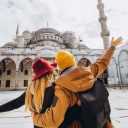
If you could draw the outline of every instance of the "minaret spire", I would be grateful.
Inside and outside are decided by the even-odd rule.
[[[98,4],[97,7],[99,11],[99,20],[101,27],[101,37],[103,38],[104,48],[105,49],[109,48],[110,44],[109,41],[109,37],[110,33],[107,28],[107,22],[106,24],[107,20],[107,17],[105,16],[104,9],[104,5],[102,1],[103,0],[98,0]]]
[[[48,20],[47,23],[47,28],[49,24],[48,25]]]
[[[16,38],[19,34],[19,22],[17,25],[16,34]]]

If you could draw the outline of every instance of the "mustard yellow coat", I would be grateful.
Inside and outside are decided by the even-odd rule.
[[[101,58],[100,58],[93,64],[88,67],[79,67],[68,73],[68,74],[64,76],[60,76],[55,82],[56,83],[55,90],[55,95],[56,99],[51,107],[47,109],[45,113],[43,114],[38,114],[34,113],[33,118],[33,123],[37,126],[44,128],[58,128],[61,123],[63,122],[65,115],[66,112],[69,107],[75,105],[73,104],[77,104],[78,99],[75,94],[77,93],[75,92],[83,91],[91,88],[97,76],[101,75],[107,67],[111,59],[114,52],[114,50],[111,46],[102,56]],[[78,121],[76,121],[68,128],[81,128],[81,127]],[[105,124],[105,128],[113,128],[112,124],[108,121],[106,125]]]

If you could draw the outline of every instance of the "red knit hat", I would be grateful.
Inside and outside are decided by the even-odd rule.
[[[53,70],[57,65],[56,63],[49,64],[48,61],[42,58],[40,58],[36,59],[36,60],[32,65],[32,69],[35,74],[35,75],[32,79],[32,81],[36,80],[38,78],[42,75],[46,74],[48,72]]]

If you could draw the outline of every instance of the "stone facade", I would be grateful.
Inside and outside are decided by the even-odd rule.
[[[90,64],[95,62],[97,58],[99,58],[104,51],[103,49],[91,49],[86,46],[84,42],[80,42],[82,41],[74,35],[76,34],[70,31],[62,32],[61,32],[52,28],[46,27],[33,32],[29,32],[28,30],[23,32],[21,36],[19,36],[19,24],[17,27],[16,33],[16,37],[14,41],[15,42],[10,42],[6,43],[3,47],[0,48],[0,89],[20,89],[24,88],[28,85],[31,80],[32,75],[31,66],[34,59],[38,57],[42,57],[46,59],[50,62],[54,60],[56,53],[61,50],[65,50],[70,52],[75,56],[78,66],[87,66]],[[113,86],[123,87],[128,85],[128,65],[127,67],[128,59],[128,43],[125,44],[125,45],[117,49],[108,68],[100,77],[106,85]],[[98,5],[97,5],[99,12],[99,20],[101,27],[101,36],[103,39],[104,49],[106,49],[110,46],[109,39],[109,35],[110,33],[107,28],[107,17],[105,16],[104,9],[104,5],[102,1],[103,0],[98,0]],[[55,75],[57,75],[57,68],[56,71]]]
[[[86,66],[90,64],[95,62],[97,58],[99,58],[104,51],[103,49],[91,49],[84,45],[84,42],[82,42],[77,38],[73,32],[69,32],[69,31],[63,33],[51,28],[47,27],[48,28],[42,28],[34,32],[24,31],[21,37],[17,35],[15,40],[12,42],[7,43],[3,46],[0,49],[0,89],[4,89],[8,90],[13,89],[23,89],[28,85],[31,80],[32,75],[31,66],[34,59],[38,57],[43,57],[49,61],[49,62],[53,61],[55,56],[57,52],[61,50],[65,50],[71,52],[75,57],[78,65],[81,66]],[[115,85],[118,86],[127,86],[128,82],[128,69],[127,71],[128,65],[127,67],[128,59],[128,43],[125,44],[125,45],[117,49],[108,68],[103,74],[101,78],[105,84],[109,84],[109,86]]]
[[[121,88],[122,87],[128,86],[128,43],[125,43],[124,45],[118,48],[117,49],[114,55],[110,65],[108,69],[109,73],[109,77],[108,81],[111,81],[108,83],[113,84],[120,84]]]
[[[16,34],[16,39],[12,42],[7,43],[3,46],[0,49],[0,89],[20,89],[24,88],[28,85],[30,81],[32,76],[31,65],[34,59],[38,57],[43,57],[48,60],[50,61],[54,60],[54,59],[56,52],[60,51],[61,50],[65,50],[71,52],[76,58],[78,65],[83,65],[85,66],[93,62],[102,54],[104,50],[92,49],[89,48],[82,42],[76,37],[74,33],[69,31],[65,32],[64,33],[54,29],[48,27],[46,28],[42,28],[34,32],[24,31],[21,36],[18,36],[18,34]]]

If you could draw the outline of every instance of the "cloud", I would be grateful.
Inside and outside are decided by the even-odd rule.
[[[97,30],[100,30],[100,26],[98,22],[96,21],[98,20],[91,22],[86,25],[87,26],[85,31],[87,35],[88,38],[95,38],[99,36],[99,31]]]
[[[21,35],[23,31],[27,29],[31,31],[35,31],[41,28],[46,27],[47,22],[49,22],[49,27],[51,27],[60,31],[72,31],[76,33],[76,35],[82,37],[83,39],[89,47],[94,48],[103,48],[102,41],[100,34],[101,28],[100,30],[100,25],[98,21],[99,13],[97,7],[97,0],[91,0],[87,1],[83,0],[17,0],[1,0],[0,3],[0,16],[0,45],[2,45],[7,42],[12,40],[12,39],[15,34],[17,24],[19,21],[20,27],[20,33]],[[116,35],[121,34],[127,36],[125,33],[128,31],[126,26],[128,21],[127,17],[128,17],[127,5],[127,1],[125,0],[123,1],[125,2],[114,0],[112,1],[104,0],[105,10],[105,14],[108,18],[107,25],[112,34]],[[98,45],[94,45],[94,42],[98,42]]]

